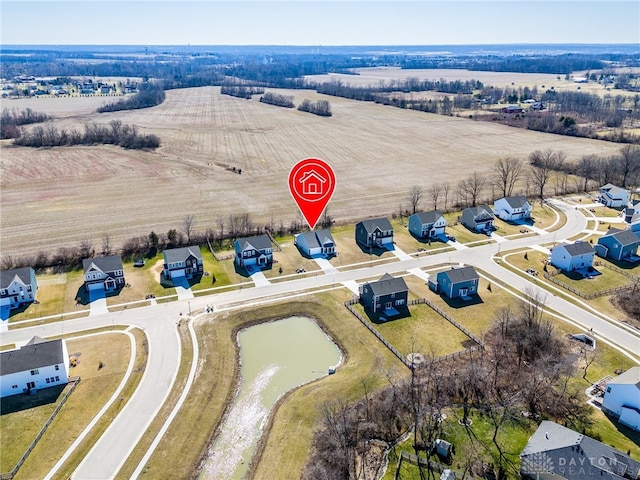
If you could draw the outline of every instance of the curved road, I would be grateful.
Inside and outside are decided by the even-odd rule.
[[[149,346],[149,360],[141,382],[129,401],[84,459],[72,476],[75,480],[114,478],[168,396],[179,366],[181,351],[176,325],[180,313],[188,309],[187,301],[183,300],[79,319],[11,330],[2,334],[2,343],[23,344],[35,335],[44,337],[114,325],[133,325],[145,330]],[[458,262],[473,265],[500,279],[513,288],[521,291],[531,289],[546,297],[546,305],[586,329],[593,328],[598,338],[625,350],[628,356],[640,363],[640,332],[617,322],[610,322],[559,297],[551,295],[535,283],[497,265],[491,258],[503,248],[510,250],[558,241],[574,236],[586,228],[586,218],[571,205],[555,201],[554,206],[564,211],[567,217],[567,223],[555,232],[476,247],[339,272],[334,274],[324,274],[194,298],[189,300],[190,309],[198,310],[212,304],[218,309],[238,304],[246,305],[257,300],[290,295],[309,290],[314,290],[361,279],[449,262]]]

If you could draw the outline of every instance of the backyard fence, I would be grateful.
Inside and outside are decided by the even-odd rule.
[[[41,438],[55,418],[71,394],[75,389],[81,379],[80,377],[70,377],[68,382],[71,386],[64,395],[52,413],[47,421],[40,430],[25,452],[10,472],[0,473],[0,480],[10,480],[14,478],[18,471],[26,460]]]

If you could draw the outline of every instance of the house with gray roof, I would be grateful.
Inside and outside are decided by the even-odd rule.
[[[617,208],[626,207],[630,198],[630,191],[609,183],[599,188],[599,194],[598,201],[608,207]]]
[[[478,232],[490,232],[495,229],[494,224],[495,216],[494,218],[493,210],[487,205],[481,205],[473,207],[469,207],[463,210],[459,221],[469,229]]]
[[[34,301],[38,287],[34,269],[30,267],[24,267],[13,269],[0,271],[0,307],[10,309],[15,309],[26,303],[30,303]]]
[[[595,250],[591,244],[587,242],[576,242],[572,244],[562,244],[552,248],[550,263],[555,267],[562,270],[567,271],[586,269],[593,266]]]
[[[494,214],[498,216],[502,220],[514,222],[526,220],[531,218],[531,209],[532,207],[525,196],[509,196],[498,199],[494,203]]]
[[[520,469],[523,478],[532,480],[549,479],[584,480],[590,478],[609,480],[636,479],[640,471],[640,463],[622,452],[587,436],[550,421],[542,421],[535,433],[531,437],[520,455],[521,464]]]
[[[162,273],[164,277],[169,280],[178,277],[183,277],[187,279],[191,279],[196,276],[201,276],[203,273],[203,257],[199,246],[195,245],[181,248],[168,249],[163,252],[164,261],[164,265]]]
[[[615,260],[620,260],[637,261],[638,246],[640,245],[640,236],[630,230],[621,230],[614,228],[610,228],[606,234],[599,238],[596,247],[598,255]]]
[[[640,200],[631,200],[628,204],[624,211],[623,210],[624,218],[625,222],[631,224],[636,222],[640,222]]]
[[[408,217],[408,229],[411,234],[419,240],[425,240],[434,239],[440,236],[444,236],[447,223],[445,218],[440,211],[434,210],[432,211],[416,213]]]
[[[471,266],[459,267],[437,273],[435,277],[435,281],[432,280],[434,276],[432,274],[429,279],[429,288],[435,292],[440,293],[451,299],[468,297],[478,293],[479,280],[479,276],[475,269]]]
[[[362,248],[391,248],[393,245],[393,228],[387,218],[378,218],[374,219],[366,220],[357,223],[355,229],[355,240]]]
[[[13,395],[31,392],[43,388],[51,387],[68,383],[69,377],[69,356],[65,340],[60,339],[49,341],[34,336],[27,344],[19,348],[0,352],[0,397],[2,398]]]
[[[405,281],[402,277],[394,277],[387,273],[377,281],[365,283],[359,287],[360,303],[368,310],[373,313],[382,314],[388,317],[394,316],[407,309],[408,293],[408,288]]]
[[[271,268],[273,261],[273,248],[270,240],[267,235],[258,235],[258,236],[239,238],[234,242],[235,260],[236,266],[245,268],[255,265],[262,269]]]
[[[336,244],[329,230],[325,229],[313,230],[299,234],[294,236],[294,243],[298,248],[302,254],[308,257],[331,257],[336,255]]]
[[[85,287],[88,292],[102,289],[106,292],[112,292],[121,289],[125,284],[124,272],[121,255],[111,255],[85,259],[83,260],[84,280]]]
[[[620,423],[640,432],[640,366],[635,366],[607,382],[603,400],[603,410],[619,420]]]

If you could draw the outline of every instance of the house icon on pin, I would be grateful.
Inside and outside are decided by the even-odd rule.
[[[298,181],[302,184],[303,188],[302,195],[318,195],[323,193],[324,189],[323,184],[327,183],[327,179],[318,174],[315,170],[311,170],[304,173],[302,177]]]

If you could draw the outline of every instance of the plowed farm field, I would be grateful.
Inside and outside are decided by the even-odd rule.
[[[371,216],[389,215],[405,204],[409,187],[420,184],[427,191],[434,183],[449,182],[453,185],[476,170],[488,176],[496,159],[507,156],[526,158],[534,149],[562,150],[570,161],[587,154],[611,155],[620,148],[614,143],[540,133],[466,119],[402,110],[397,108],[319,95],[312,91],[293,90],[276,92],[293,96],[296,106],[304,99],[328,99],[334,116],[328,118],[260,103],[257,96],[250,100],[221,95],[217,86],[168,91],[163,105],[141,110],[97,114],[95,99],[57,98],[38,100],[2,100],[1,108],[29,108],[54,115],[53,125],[70,130],[92,122],[108,124],[113,119],[137,126],[140,132],[158,134],[163,146],[152,152],[127,150],[111,146],[90,146],[37,149],[12,146],[9,140],[1,142],[0,245],[3,255],[21,256],[43,250],[51,252],[62,246],[74,246],[86,239],[98,250],[105,234],[115,247],[132,236],[166,232],[173,227],[179,230],[186,214],[195,217],[195,231],[218,230],[217,219],[247,212],[258,225],[271,223],[288,225],[300,215],[289,193],[287,179],[291,167],[302,158],[319,157],[335,169],[337,184],[328,214],[341,223]],[[241,170],[241,174],[230,171],[231,166]]]

